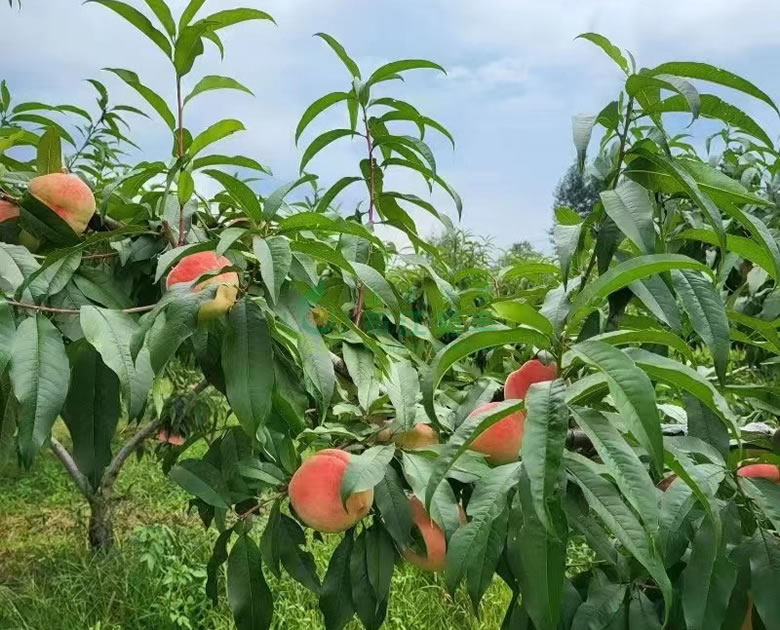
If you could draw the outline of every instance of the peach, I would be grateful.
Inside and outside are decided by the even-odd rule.
[[[19,216],[19,207],[10,201],[0,200],[0,223],[9,219],[15,218]]]
[[[525,362],[518,370],[514,371],[507,377],[504,388],[504,399],[524,399],[530,386],[535,383],[554,380],[558,373],[557,366],[554,362],[547,365],[536,359]]]
[[[409,548],[403,549],[403,556],[407,561],[423,570],[436,572],[444,570],[446,563],[446,539],[443,531],[430,517],[422,503],[413,495],[410,499],[412,522],[419,531],[425,544],[426,552],[424,556]]]
[[[76,175],[60,173],[52,173],[33,178],[29,183],[28,192],[34,197],[47,206],[63,219],[76,233],[80,234],[84,232],[95,211],[96,206],[93,194],[89,187]]]
[[[411,429],[407,431],[391,435],[389,429],[383,429],[377,436],[377,441],[386,442],[392,439],[396,445],[405,450],[415,450],[424,449],[428,447],[439,443],[438,436],[435,430],[427,424],[417,424]]]
[[[184,437],[176,433],[167,431],[166,429],[161,429],[158,433],[157,439],[161,443],[165,443],[177,446],[183,445],[185,441]]]
[[[202,275],[214,271],[233,265],[228,258],[217,254],[213,251],[205,251],[186,256],[179,261],[170,272],[166,281],[167,288],[179,283],[191,283]],[[194,287],[193,291],[200,291],[210,285],[221,284],[237,286],[239,282],[238,274],[234,272],[226,272],[208,278]]]
[[[750,478],[762,478],[776,483],[780,483],[780,469],[778,466],[771,464],[751,464],[740,467],[737,471],[738,476]]]
[[[470,445],[470,449],[487,455],[488,462],[495,465],[505,464],[517,460],[519,455],[523,437],[525,417],[520,410],[503,418],[491,426],[474,440]],[[500,403],[492,402],[484,404],[473,411],[470,417],[494,408]]]
[[[203,303],[198,312],[198,322],[202,323],[215,318],[227,312],[235,303],[238,291],[239,278],[237,272],[226,272],[211,277],[195,285],[192,290],[196,292],[204,289],[211,285],[219,285],[214,298]],[[226,257],[218,255],[213,251],[204,251],[186,256],[177,263],[168,275],[166,282],[167,288],[182,283],[191,283],[202,275],[211,271],[217,271],[232,264]]]
[[[347,499],[345,509],[341,497],[341,483],[351,455],[345,451],[337,449],[326,449],[316,453],[305,461],[294,474],[288,487],[288,492],[292,506],[302,521],[315,530],[325,533],[335,533],[347,530],[367,515],[373,505],[374,489],[367,490],[350,495]]]

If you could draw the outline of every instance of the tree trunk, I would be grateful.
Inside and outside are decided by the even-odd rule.
[[[96,497],[90,501],[90,517],[88,534],[90,547],[93,551],[99,552],[108,551],[113,547],[115,540],[109,505],[107,501],[104,497]]]

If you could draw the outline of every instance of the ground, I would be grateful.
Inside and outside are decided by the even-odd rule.
[[[52,454],[44,451],[28,473],[6,464],[0,476],[0,630],[175,630],[182,629],[234,630],[224,593],[216,607],[204,595],[205,567],[215,534],[204,530],[196,514],[186,514],[187,495],[165,477],[153,458],[131,459],[119,477],[115,515],[119,544],[115,552],[105,557],[94,557],[86,548],[87,507]],[[462,593],[453,601],[445,592],[439,579],[402,564],[395,572],[386,628],[390,630],[498,629],[511,594],[497,579],[483,600],[479,621],[472,615],[467,597]],[[322,623],[315,596],[289,579],[275,580],[272,576],[269,580],[275,599],[275,630],[321,629]],[[338,539],[329,536],[324,543],[313,543],[321,578],[324,574],[327,560]],[[362,626],[353,621],[348,630],[356,630]]]

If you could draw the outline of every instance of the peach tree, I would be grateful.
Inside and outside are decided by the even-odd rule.
[[[513,591],[503,628],[776,628],[780,612],[775,592],[780,573],[776,358],[779,351],[777,152],[768,133],[739,108],[693,85],[712,83],[756,98],[777,113],[773,100],[750,81],[703,63],[675,62],[644,70],[601,35],[587,34],[626,74],[619,96],[596,115],[574,117],[573,135],[579,162],[601,183],[600,201],[585,218],[565,207],[555,211],[555,261],[525,261],[503,270],[493,282],[478,270],[449,276],[442,254],[419,233],[410,208],[430,213],[449,230],[452,221],[427,198],[393,189],[398,172],[412,172],[426,189],[443,191],[460,217],[462,201],[438,171],[430,136],[455,143],[446,128],[409,103],[387,95],[406,72],[444,70],[421,58],[389,62],[366,74],[332,35],[316,34],[346,69],[343,90],[325,94],[304,110],[293,139],[306,139],[297,179],[261,195],[252,182],[270,171],[252,156],[216,154],[212,145],[244,128],[238,119],[222,119],[199,131],[186,127],[188,102],[208,90],[250,91],[233,78],[210,74],[193,81],[193,67],[209,45],[222,54],[221,30],[243,21],[273,21],[259,9],[225,9],[198,19],[204,0],[192,0],[176,20],[163,0],[146,0],[147,14],[119,0],[92,0],[130,23],[165,55],[171,74],[171,94],[158,94],[130,69],[107,70],[137,93],[142,106],[111,105],[105,84],[96,80],[98,114],[70,105],[14,104],[7,84],[0,85],[0,397],[3,440],[29,468],[42,448],[52,448],[91,506],[90,544],[104,552],[112,546],[111,491],[124,462],[154,434],[162,469],[189,494],[205,526],[218,531],[208,570],[207,594],[216,601],[224,584],[237,629],[270,628],[275,600],[265,577],[283,572],[318,595],[325,628],[338,630],[357,617],[366,628],[379,628],[387,616],[394,570],[401,561],[440,575],[451,593],[464,584],[475,610],[496,576]],[[147,111],[167,125],[172,152],[166,160],[126,163],[132,140],[123,116]],[[353,172],[322,188],[310,168],[338,141],[361,147]],[[677,130],[680,116],[715,119],[723,128],[705,142],[707,154]],[[340,536],[324,577],[318,574],[311,551],[324,534]],[[320,114],[338,106],[344,126],[322,130]],[[70,433],[70,451],[50,433],[59,416]],[[566,559],[575,545],[588,551],[584,567]],[[410,244],[400,249],[379,236],[393,230]],[[601,136],[595,160],[586,159],[594,128]],[[119,425],[132,427],[130,438],[116,449]],[[204,197],[204,177],[216,181],[220,192]]]

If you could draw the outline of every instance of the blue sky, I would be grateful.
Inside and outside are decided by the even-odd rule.
[[[310,127],[298,148],[294,143],[294,129],[307,104],[327,92],[348,89],[348,74],[322,41],[310,36],[321,30],[337,37],[365,71],[396,58],[428,58],[446,66],[447,76],[428,71],[411,74],[406,84],[387,83],[387,92],[406,99],[450,129],[457,140],[454,153],[446,140],[430,136],[441,173],[465,200],[462,226],[502,247],[523,239],[546,251],[553,187],[574,157],[570,124],[573,113],[595,113],[620,90],[621,71],[595,47],[573,37],[584,31],[599,31],[633,52],[642,67],[670,60],[701,60],[739,72],[779,100],[776,63],[780,49],[780,4],[775,0],[658,0],[650,3],[630,0],[371,0],[279,0],[231,2],[208,0],[202,12],[247,5],[271,12],[279,26],[255,21],[225,31],[226,57],[222,63],[212,49],[196,66],[195,74],[222,74],[235,77],[255,92],[254,98],[240,92],[206,93],[193,102],[186,124],[195,133],[220,118],[241,118],[248,130],[221,143],[219,153],[243,153],[272,167],[275,177],[259,185],[266,191],[294,178],[304,145],[327,126],[342,126],[344,115],[339,109]],[[145,105],[116,78],[100,70],[104,67],[123,67],[139,72],[143,81],[171,100],[172,77],[159,50],[119,17],[97,4],[82,4],[75,0],[25,0],[22,12],[3,7],[0,77],[7,79],[16,99],[91,105],[94,96],[85,78],[101,78],[109,87],[113,100]],[[345,141],[328,149],[309,165],[325,188],[339,177],[356,173],[362,145]],[[163,123],[139,119],[134,126],[134,137],[149,159],[165,159],[170,145]],[[763,124],[774,138],[779,122],[767,106],[737,97],[730,99]],[[412,175],[391,182],[395,189],[426,194]],[[456,217],[447,195],[433,194],[438,208]],[[437,229],[433,218],[417,213],[424,235]],[[185,2],[170,1],[176,15]],[[711,127],[697,124],[693,131],[703,133]]]

